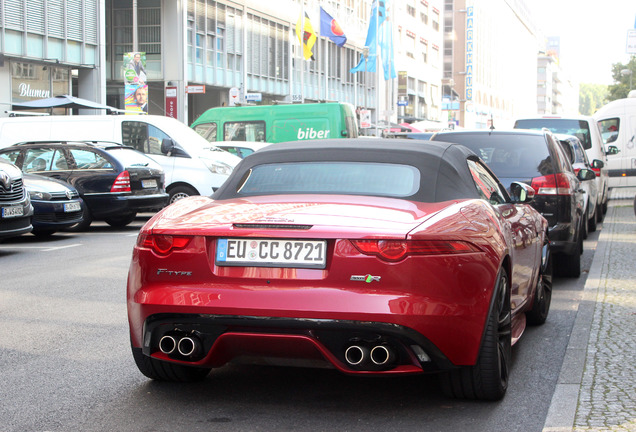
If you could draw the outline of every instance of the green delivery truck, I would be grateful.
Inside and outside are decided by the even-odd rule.
[[[358,136],[357,122],[353,106],[346,103],[311,103],[307,104],[291,104],[248,106],[222,107],[208,109],[190,126],[209,142],[220,141],[259,141],[271,143],[290,141],[335,138],[353,138]]]

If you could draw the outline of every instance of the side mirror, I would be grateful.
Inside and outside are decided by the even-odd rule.
[[[617,146],[609,145],[606,152],[606,155],[615,155],[619,153],[620,151]]]
[[[589,169],[581,169],[577,174],[577,178],[581,181],[592,180],[596,178],[596,176],[595,172]]]
[[[596,169],[600,169],[604,167],[604,162],[600,160],[596,159],[595,158],[592,162],[591,167]]]
[[[161,147],[161,151],[163,154],[170,155],[174,150],[176,146],[173,140],[169,138],[164,138],[162,141]]]
[[[524,183],[520,182],[512,182],[509,189],[511,199],[513,203],[527,203],[531,202],[534,198],[535,194],[535,190],[530,186]]]

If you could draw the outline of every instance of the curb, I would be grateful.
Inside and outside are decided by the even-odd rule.
[[[542,432],[569,432],[573,430],[581,385],[585,364],[590,334],[603,268],[606,262],[609,251],[611,233],[604,226],[600,233],[591,267],[580,299],[577,313],[570,337],[557,383]],[[613,206],[610,206],[604,220],[608,222],[614,219],[615,210]]]

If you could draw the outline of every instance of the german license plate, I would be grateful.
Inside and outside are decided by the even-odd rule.
[[[81,206],[79,202],[73,202],[69,203],[65,203],[64,206],[64,212],[73,212],[81,210]]]
[[[156,188],[157,186],[157,182],[155,179],[152,179],[148,180],[142,180],[141,183],[143,188]]]
[[[216,257],[216,264],[220,266],[281,267],[304,268],[326,268],[326,240],[274,239],[243,239],[221,238],[217,240]]]
[[[5,218],[19,217],[24,215],[23,207],[19,206],[12,206],[10,207],[3,207],[2,210],[2,217]]]

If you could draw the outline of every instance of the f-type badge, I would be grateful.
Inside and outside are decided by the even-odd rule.
[[[359,281],[369,283],[374,282],[374,281],[378,282],[382,279],[381,278],[380,276],[375,276],[367,274],[368,275],[352,275],[350,278],[351,281]]]

